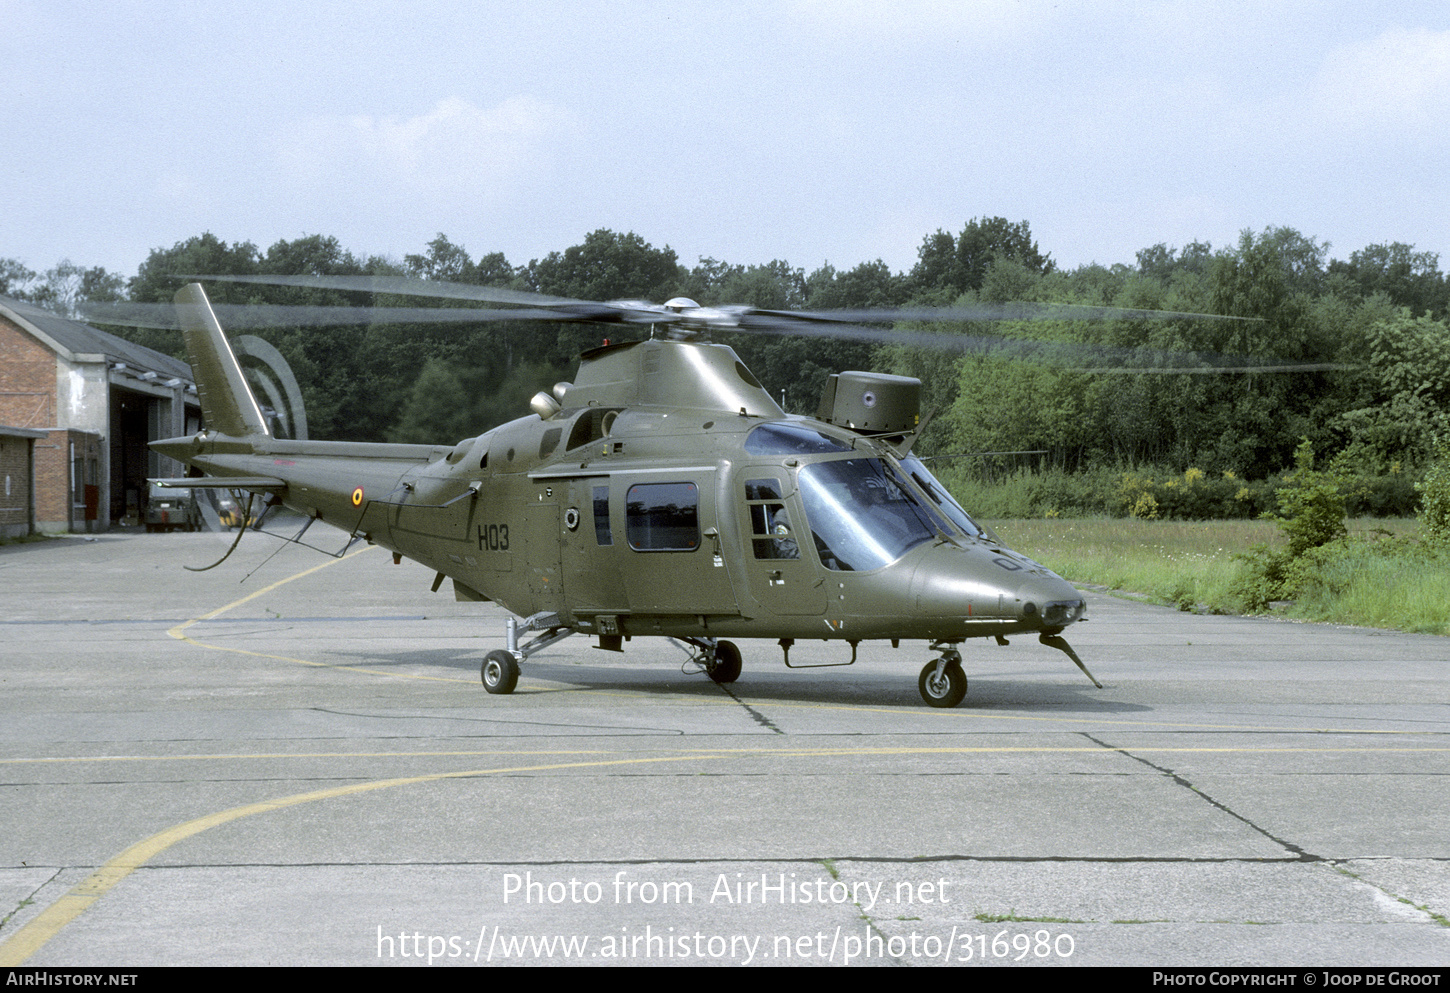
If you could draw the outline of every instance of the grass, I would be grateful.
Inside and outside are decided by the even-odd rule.
[[[14,909],[2,919],[0,919],[0,928],[6,927],[14,916],[26,907],[33,905],[34,899],[30,897],[26,897],[19,902]]]
[[[1241,613],[1241,602],[1234,593],[1234,583],[1244,566],[1234,557],[1258,543],[1278,548],[1284,541],[1277,525],[1262,521],[1163,521],[1128,518],[1089,518],[1085,519],[1007,520],[991,523],[1004,542],[1073,581],[1100,585],[1117,592],[1189,610]],[[1349,533],[1359,539],[1325,563],[1315,587],[1275,614],[1313,620],[1445,635],[1450,634],[1450,569],[1443,558],[1438,561],[1408,552],[1405,542],[1376,543],[1384,533],[1409,539],[1418,531],[1415,519],[1362,519],[1348,520]]]
[[[1159,603],[1224,603],[1238,566],[1232,556],[1258,542],[1279,542],[1277,526],[1259,521],[1180,522],[1117,518],[1000,521],[991,525],[1010,547],[1021,551],[1069,579],[1137,594]]]
[[[975,920],[982,923],[1007,923],[1011,922],[1030,923],[1060,923],[1083,924],[1092,922],[1084,920],[1042,916],[1023,916],[1017,915],[1015,909],[1006,914],[992,914],[980,912],[974,915]]]
[[[1359,544],[1330,557],[1318,572],[1318,582],[1298,598],[1291,615],[1314,621],[1325,621],[1450,636],[1450,563],[1444,556],[1434,559],[1416,558],[1368,544]]]

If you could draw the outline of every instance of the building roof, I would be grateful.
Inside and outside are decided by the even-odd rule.
[[[128,369],[143,373],[152,372],[167,378],[179,378],[189,383],[194,382],[190,367],[187,363],[150,348],[129,341],[84,323],[68,319],[54,313],[11,298],[0,297],[0,316],[5,316],[72,361],[77,361],[83,356],[102,356],[109,361],[125,363]]]

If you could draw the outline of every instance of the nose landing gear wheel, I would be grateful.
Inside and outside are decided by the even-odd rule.
[[[484,659],[481,669],[481,679],[486,691],[491,694],[509,694],[515,689],[519,674],[519,666],[513,655],[506,651],[498,650],[489,653]]]
[[[737,645],[728,641],[721,641],[716,644],[713,664],[707,665],[707,673],[712,680],[721,684],[732,683],[738,679],[742,670],[742,657]]]
[[[940,708],[951,708],[960,704],[967,694],[968,682],[966,675],[959,664],[951,663],[946,666],[938,677],[936,660],[928,663],[921,671],[918,682],[920,695],[929,706]]]

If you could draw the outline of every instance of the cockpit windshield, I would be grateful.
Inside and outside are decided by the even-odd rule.
[[[884,567],[938,532],[931,515],[890,466],[881,459],[862,458],[815,463],[800,469],[799,484],[809,526],[822,562],[827,568],[839,571],[864,571]]]
[[[921,490],[932,500],[938,510],[965,532],[969,536],[976,537],[984,535],[983,529],[973,521],[967,513],[955,500],[945,486],[941,484],[915,455],[909,455],[902,460],[902,466]]]

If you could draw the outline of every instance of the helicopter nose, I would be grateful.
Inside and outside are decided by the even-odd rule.
[[[1086,601],[1073,586],[1046,568],[1001,546],[965,548],[943,545],[920,562],[912,583],[918,609],[971,619],[999,619],[1013,621],[1053,635],[1086,615]]]
[[[1035,577],[1018,588],[1016,599],[1020,605],[1020,615],[1025,621],[1039,623],[1045,632],[1055,633],[1082,618],[1086,611],[1086,604],[1080,593],[1064,580],[1050,573],[1048,577]]]

